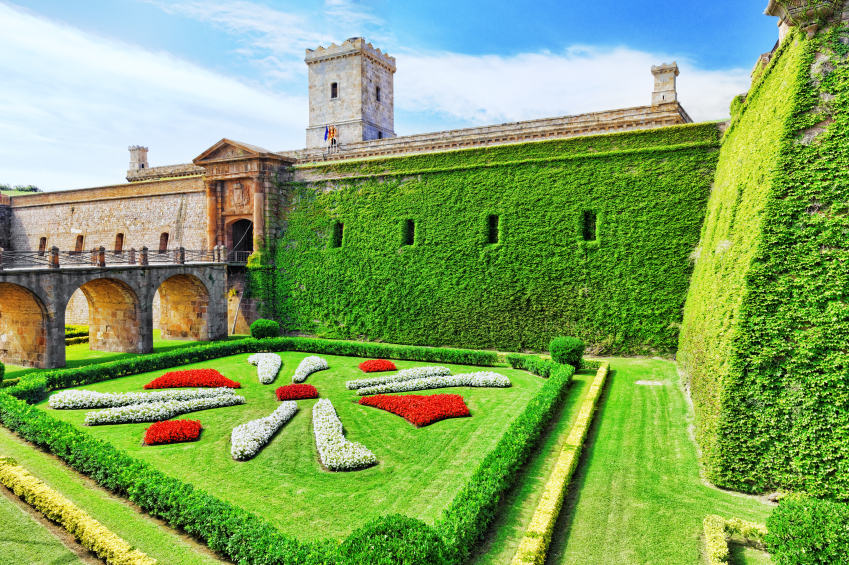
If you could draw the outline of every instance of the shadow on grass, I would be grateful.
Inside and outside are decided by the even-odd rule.
[[[504,495],[496,511],[496,518],[488,529],[484,538],[477,544],[467,562],[470,565],[483,565],[493,563],[510,563],[525,532],[526,523],[530,521],[548,478],[552,461],[558,458],[561,445],[571,430],[571,418],[564,422],[563,418],[571,415],[575,408],[581,401],[595,371],[582,371],[578,373],[585,380],[573,380],[566,395],[542,434],[529,459],[519,471],[514,484]],[[531,514],[523,517],[523,513]]]
[[[66,347],[66,368],[78,368],[90,365],[122,360],[147,354],[93,351],[89,349],[89,344],[79,344]],[[154,339],[153,353],[162,353],[183,348],[212,343],[210,342]],[[18,378],[33,373],[45,371],[46,369],[28,368],[12,365],[6,365],[6,379]],[[219,341],[227,341],[243,339],[250,336],[244,335],[233,335],[224,340]]]
[[[767,565],[772,563],[770,555],[764,551],[752,547],[747,544],[739,542],[735,540],[730,540],[728,544],[729,552],[729,565]]]
[[[616,376],[617,371],[611,370],[606,380],[604,389],[598,403],[591,427],[584,442],[584,446],[579,462],[568,487],[559,516],[554,528],[545,563],[549,565],[556,565],[561,559],[569,540],[577,506],[581,492],[586,482],[589,465],[593,457],[600,424],[604,419],[604,415],[606,411],[612,383]]]

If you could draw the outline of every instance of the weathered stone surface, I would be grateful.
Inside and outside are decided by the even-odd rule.
[[[67,307],[74,293],[81,291],[88,305],[90,347],[95,350],[147,353],[152,351],[153,303],[158,290],[162,302],[160,320],[163,337],[198,340],[217,340],[227,337],[226,265],[221,264],[124,266],[118,267],[15,270],[0,271],[0,344],[0,361],[44,368],[61,367],[65,365],[64,329]]]

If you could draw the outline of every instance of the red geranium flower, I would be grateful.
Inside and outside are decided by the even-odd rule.
[[[168,420],[170,421],[157,422],[146,429],[144,444],[151,445],[177,443],[196,440],[198,438],[202,428],[200,420]]]
[[[361,370],[367,373],[376,372],[393,371],[397,369],[394,363],[387,360],[379,359],[377,360],[370,360],[362,362],[359,366]]]
[[[221,387],[232,388],[241,388],[240,383],[228,379],[222,375],[217,370],[211,369],[193,369],[188,370],[169,372],[145,385],[143,389],[157,389],[172,388],[195,387],[204,387],[217,388]]]
[[[291,384],[278,388],[276,391],[277,398],[282,401],[286,400],[313,399],[319,397],[317,389],[313,385],[305,384]]]
[[[471,416],[469,410],[461,395],[451,394],[439,394],[435,395],[400,395],[396,396],[384,395],[377,395],[360,398],[359,404],[379,408],[401,416],[417,427],[422,427],[437,421],[450,418]]]

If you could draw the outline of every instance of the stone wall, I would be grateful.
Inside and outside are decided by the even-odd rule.
[[[82,291],[79,288],[71,297],[66,308],[65,320],[65,324],[78,325],[89,325],[89,309],[88,302]],[[154,329],[160,329],[160,320],[161,316],[160,307],[160,296],[157,290],[152,304],[153,326]]]
[[[181,246],[190,249],[206,249],[206,199],[202,177],[189,177],[178,179],[143,182],[98,188],[47,193],[12,198],[11,245],[12,250],[35,250],[39,248],[41,237],[46,238],[46,247],[56,246],[63,251],[75,249],[79,235],[83,238],[82,251],[102,246],[109,250],[116,248],[118,234],[123,234],[123,249],[147,247],[154,250],[159,248],[161,234],[168,233],[168,250]]]
[[[10,245],[10,230],[12,213],[10,204],[12,200],[7,196],[0,195],[0,248],[8,249]]]

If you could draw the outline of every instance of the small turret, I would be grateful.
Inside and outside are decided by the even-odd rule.
[[[129,149],[131,156],[129,167],[129,171],[131,171],[150,168],[149,167],[147,155],[149,149],[141,146],[130,146]]]
[[[652,66],[651,71],[655,78],[654,91],[652,95],[652,105],[654,106],[677,101],[677,89],[676,78],[679,74],[679,69],[675,61],[671,65],[663,64],[659,66]]]

